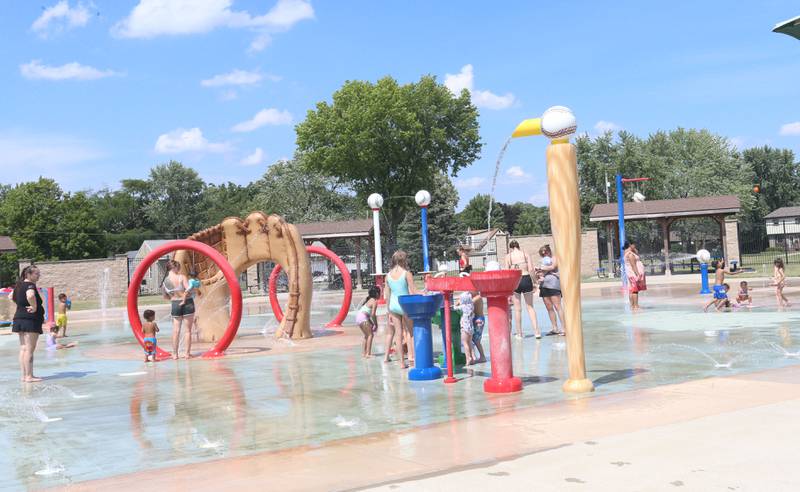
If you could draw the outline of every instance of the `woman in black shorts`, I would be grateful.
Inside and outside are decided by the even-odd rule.
[[[535,311],[533,306],[535,286],[530,273],[533,269],[533,264],[528,254],[521,250],[517,241],[513,239],[509,244],[510,251],[504,259],[505,269],[514,269],[522,271],[522,275],[513,296],[514,316],[516,327],[516,338],[523,338],[522,320],[521,315],[523,301],[524,302],[533,326],[534,332],[537,339],[541,338],[541,334],[539,329]]]
[[[540,294],[546,307],[551,323],[551,330],[545,335],[565,335],[563,328],[563,315],[561,307],[561,295],[562,295],[558,270],[557,260],[553,258],[550,246],[546,244],[539,249],[539,254],[542,259],[541,265],[536,269],[541,277]],[[558,328],[556,313],[561,321],[562,330]]]
[[[33,375],[33,356],[39,336],[43,333],[42,327],[44,319],[44,312],[42,299],[37,290],[36,283],[41,275],[37,266],[29,265],[23,269],[12,293],[12,299],[16,305],[16,310],[12,324],[12,332],[18,334],[20,343],[19,362],[21,370],[21,382],[38,382],[43,380]]]
[[[183,321],[186,321],[186,331],[184,335],[185,354],[185,358],[191,358],[192,329],[193,327],[195,308],[194,301],[191,292],[187,294],[184,301],[184,295],[189,289],[189,285],[187,277],[181,273],[181,267],[180,263],[174,260],[169,260],[169,266],[170,270],[163,283],[165,297],[169,298],[171,302],[171,314],[173,322],[172,343],[173,347],[172,358],[177,360],[179,351],[181,330]]]

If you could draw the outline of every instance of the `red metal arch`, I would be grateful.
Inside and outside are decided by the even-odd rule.
[[[231,311],[230,320],[225,332],[218,342],[213,347],[203,354],[202,358],[209,358],[222,356],[235,337],[242,317],[242,296],[237,277],[232,267],[223,255],[212,247],[202,242],[189,240],[175,240],[154,249],[146,256],[135,270],[129,286],[127,298],[127,312],[133,333],[140,345],[143,345],[142,324],[138,309],[138,299],[140,286],[145,274],[151,265],[166,254],[178,250],[190,250],[204,255],[213,261],[222,272],[229,286],[231,294]],[[160,359],[172,357],[169,352],[157,347],[157,358]]]
[[[345,296],[340,310],[334,319],[325,326],[330,328],[333,327],[341,327],[341,323],[346,319],[349,311],[352,299],[352,280],[349,271],[347,267],[340,257],[327,248],[308,245],[306,249],[309,254],[318,254],[332,261],[341,273],[345,291]],[[271,273],[269,279],[269,297],[271,306],[278,322],[282,322],[283,318],[283,313],[277,297],[277,286],[276,282],[281,270],[281,266],[277,263]]]

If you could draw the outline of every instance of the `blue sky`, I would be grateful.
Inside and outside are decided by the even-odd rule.
[[[325,100],[348,79],[376,80],[388,74],[405,83],[431,73],[454,88],[469,87],[481,114],[482,158],[456,178],[462,205],[475,194],[488,191],[498,151],[519,120],[540,115],[550,105],[567,105],[576,113],[580,131],[595,135],[605,128],[623,128],[639,135],[676,127],[707,128],[730,138],[740,148],[767,144],[800,152],[800,41],[770,32],[777,22],[800,15],[800,5],[790,1],[741,2],[571,2],[569,9],[556,2],[505,2],[493,9],[488,2],[240,0],[0,1],[0,163],[0,183],[34,180],[40,175],[56,178],[66,190],[118,188],[120,178],[144,178],[153,165],[175,159],[195,168],[206,181],[247,183],[261,176],[269,164],[294,154],[294,126],[317,101]],[[498,182],[497,200],[545,203],[544,139],[523,139],[511,143]]]

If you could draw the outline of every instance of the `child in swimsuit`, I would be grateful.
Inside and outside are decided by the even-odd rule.
[[[142,325],[142,329],[144,338],[143,340],[145,355],[145,362],[156,361],[156,352],[157,344],[156,333],[160,331],[155,320],[155,311],[147,309],[142,313],[145,321]]]
[[[474,305],[472,299],[472,293],[463,291],[459,298],[459,301],[454,308],[461,312],[460,327],[463,350],[466,357],[466,364],[470,365],[474,364],[474,359],[472,353],[472,339],[474,332],[473,324],[474,314]]]
[[[356,322],[365,337],[362,345],[362,358],[371,358],[373,338],[378,326],[376,314],[379,298],[381,293],[378,287],[373,286],[369,289],[367,298],[362,303],[357,312],[356,317]]]
[[[51,325],[50,329],[45,338],[46,346],[46,350],[57,350],[71,348],[75,347],[77,344],[77,342],[73,342],[66,344],[59,343],[57,340],[59,336],[59,329],[58,325]]]
[[[479,356],[473,363],[479,363],[486,362],[485,354],[481,342],[482,335],[486,322],[484,312],[484,303],[478,291],[471,292],[474,308],[473,329],[472,342],[475,346],[478,352]]]
[[[61,337],[66,337],[67,321],[67,310],[71,308],[71,303],[64,292],[58,295],[58,301],[57,312],[55,316],[55,324],[58,329],[59,335]]]
[[[740,289],[737,295],[737,303],[741,305],[746,303],[748,305],[752,303],[752,298],[749,292],[748,282],[743,280],[740,284]]]

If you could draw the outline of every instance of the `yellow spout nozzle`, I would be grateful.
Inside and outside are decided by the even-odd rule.
[[[516,128],[512,134],[512,138],[524,137],[538,135],[542,135],[541,128],[541,118],[533,118],[531,119],[527,119],[520,123]]]

